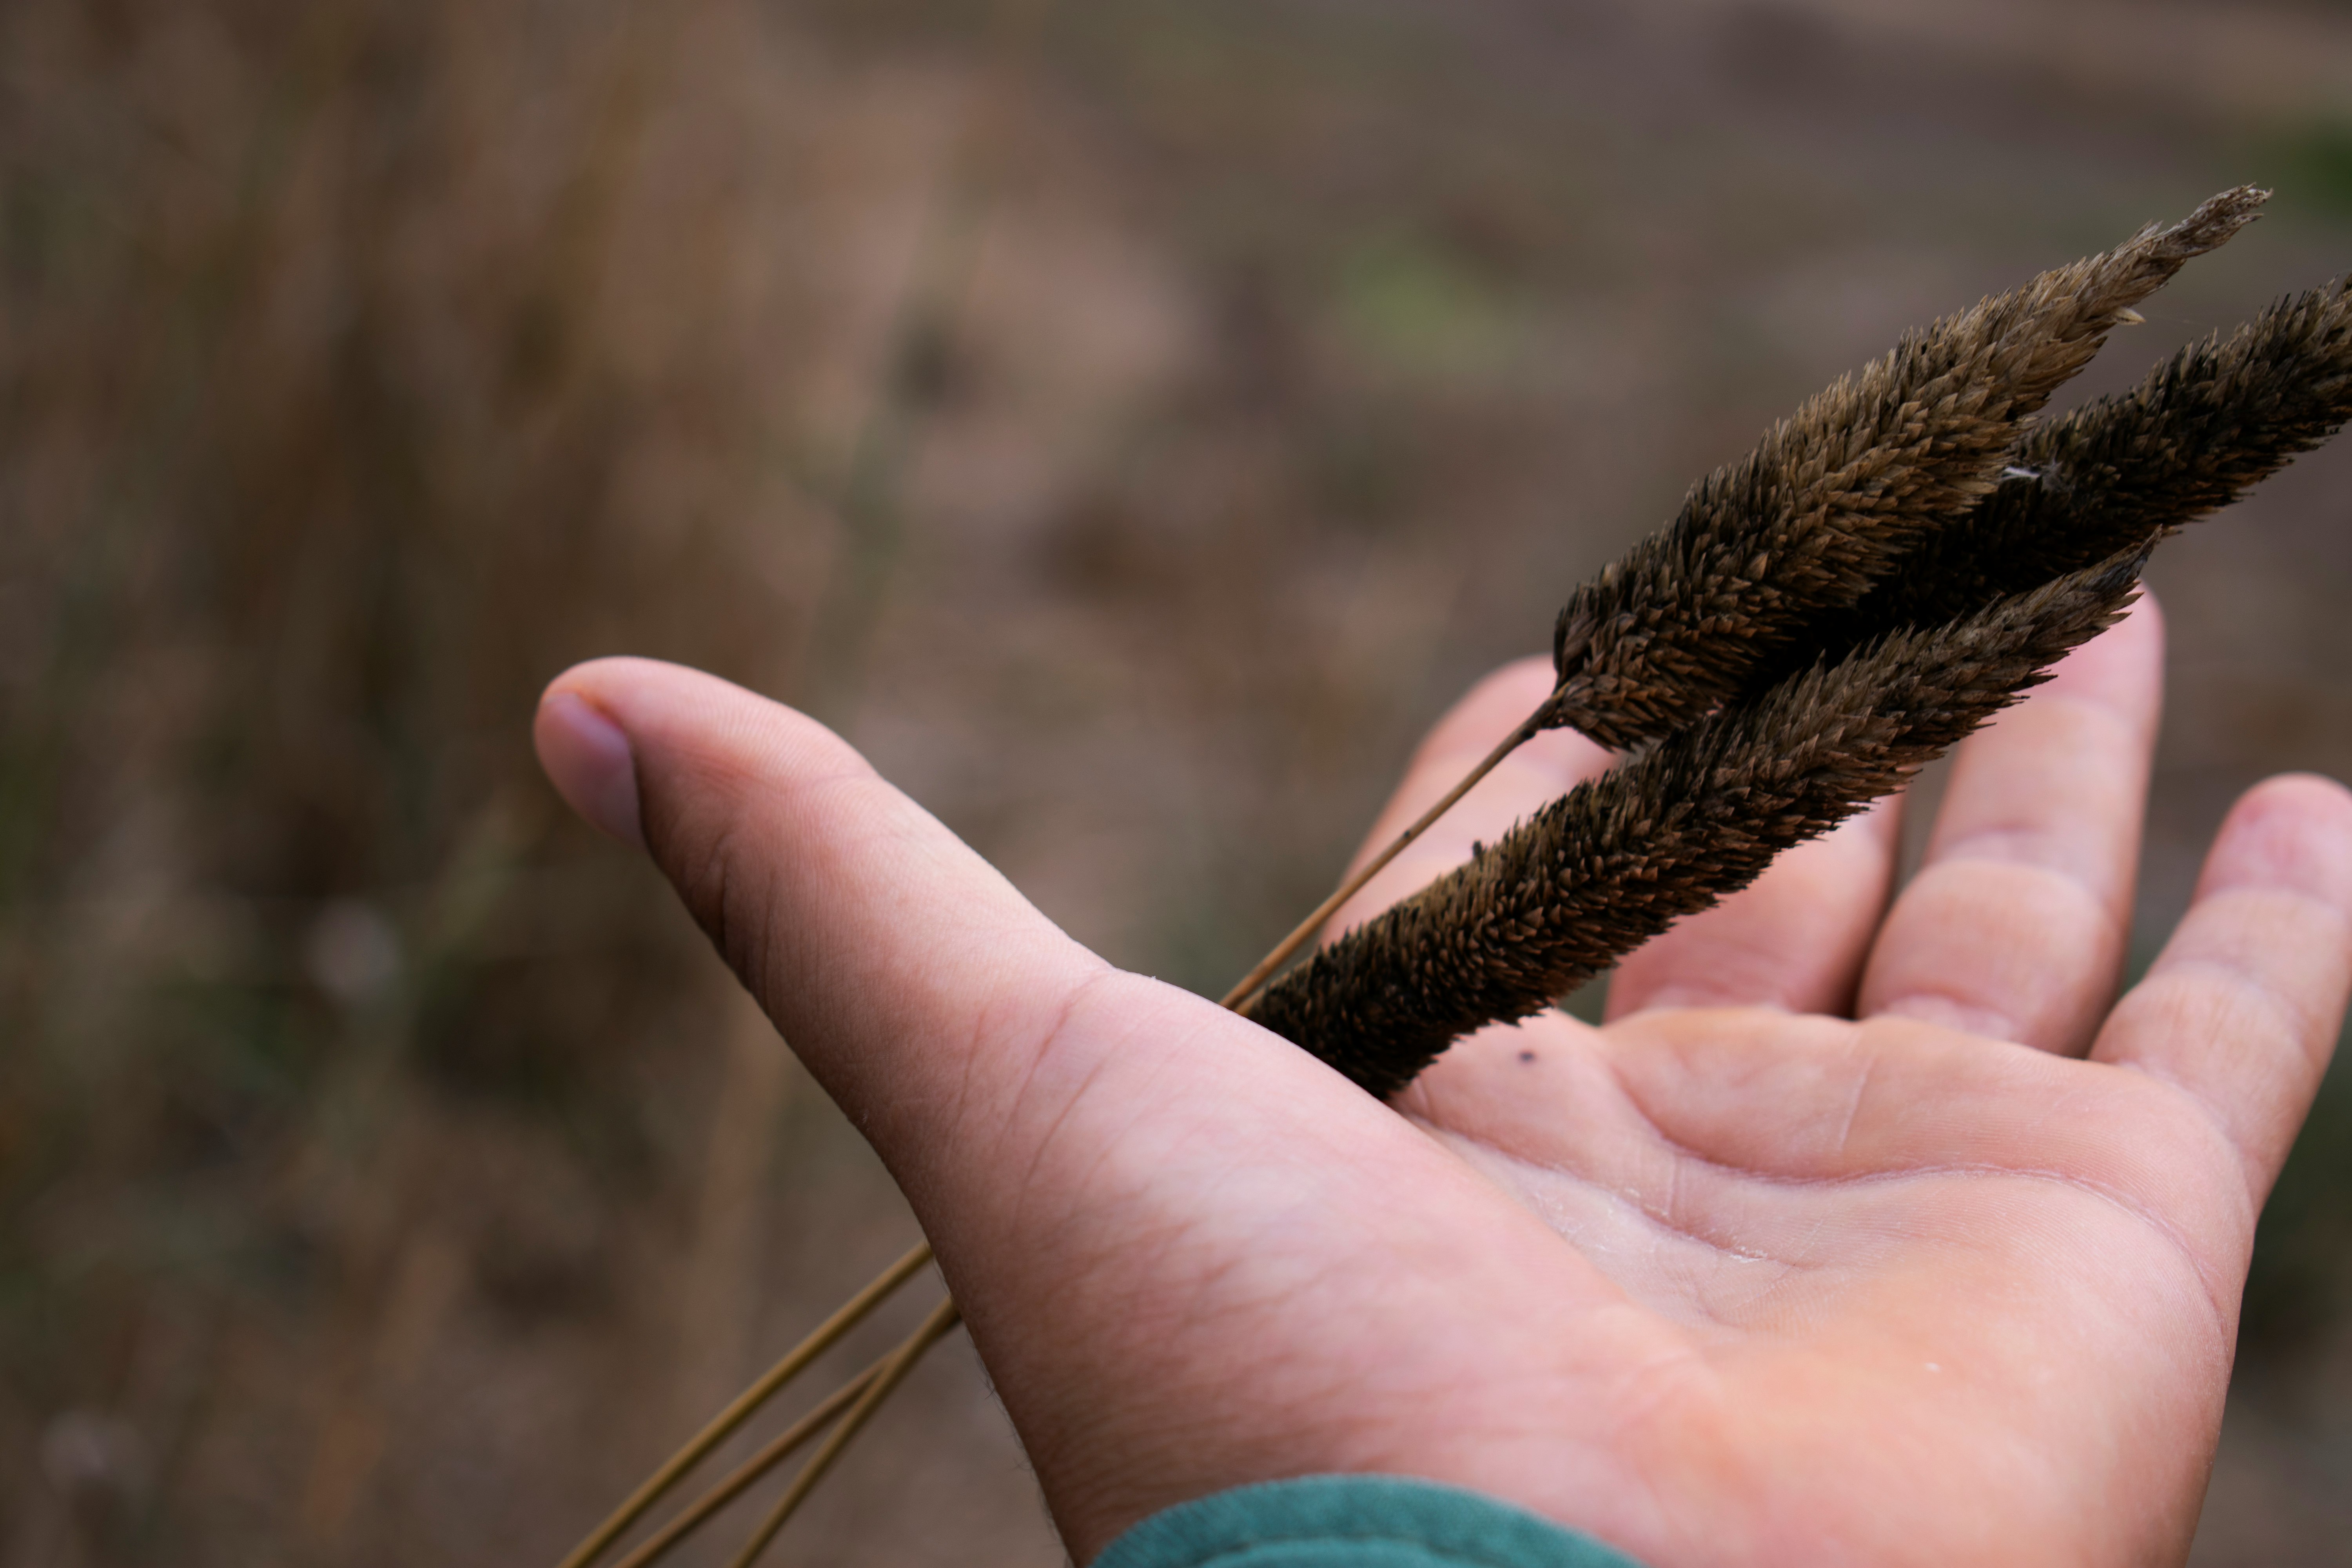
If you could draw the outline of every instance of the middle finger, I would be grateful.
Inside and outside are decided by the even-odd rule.
[[[1891,909],[1864,971],[1859,1015],[1896,1014],[2063,1053],[2083,1052],[2112,1001],[2126,946],[2148,777],[2161,699],[2162,625],[2153,601],[2144,598],[2123,622],[2065,658],[2052,681],[1960,746],[1924,865]]]
[[[1622,960],[1611,980],[1607,1013],[1610,1021],[1658,1007],[1764,1005],[1792,1012],[1845,1013],[1852,1005],[1856,981],[1883,913],[1894,870],[1903,801],[1898,795],[1887,797],[1823,837],[1794,847],[1778,857],[1757,881],[1710,909],[1685,918]]]

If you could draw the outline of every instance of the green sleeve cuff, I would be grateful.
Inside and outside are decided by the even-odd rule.
[[[1154,1515],[1124,1533],[1097,1560],[1092,1568],[1642,1568],[1634,1561],[1587,1537],[1482,1494],[1426,1481],[1386,1476],[1333,1474],[1248,1486],[1192,1501]]]

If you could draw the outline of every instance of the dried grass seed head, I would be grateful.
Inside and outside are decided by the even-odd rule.
[[[2041,679],[2056,659],[2111,624],[2131,600],[2150,540],[2099,565],[2006,599],[1946,626],[1897,634],[1836,664],[1796,674],[1753,702],[1720,710],[1605,777],[1577,786],[1455,870],[1335,942],[1263,992],[1249,1014],[1382,1097],[1401,1089],[1454,1040],[1491,1022],[1529,1017],[1678,919],[1749,884],[1782,849],[1816,836],[1884,795]]]
[[[2278,302],[2224,341],[2217,335],[2186,347],[2127,394],[2102,398],[2030,431],[2011,460],[2012,473],[1966,520],[1926,541],[1899,574],[1859,604],[1844,640],[1855,643],[1895,626],[1938,622],[1969,606],[2097,561],[2131,540],[2184,525],[2225,506],[2301,453],[2318,447],[2352,417],[2352,278]]]
[[[1608,746],[1625,747],[1668,734],[1755,685],[1755,673],[1790,647],[1810,645],[1815,626],[1859,602],[1922,537],[1965,516],[1992,493],[2028,419],[2095,354],[2107,333],[2189,259],[2222,244],[2253,217],[2268,193],[2245,185],[2209,199],[2180,225],[2150,227],[2115,250],[2068,265],[1905,339],[1891,354],[1826,389],[1770,431],[1748,456],[1696,485],[1675,520],[1574,595],[1560,614],[1554,637],[1559,688],[1546,715],[1549,725],[1573,725]]]

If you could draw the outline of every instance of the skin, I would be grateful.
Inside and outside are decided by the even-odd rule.
[[[550,775],[591,820],[649,850],[796,1051],[877,1146],[916,1207],[1070,1548],[1081,1563],[1153,1510],[1250,1480],[1337,1470],[1411,1474],[1473,1487],[1594,1534],[1656,1567],[2167,1563],[2185,1557],[2217,1437],[2254,1222],[2336,1038],[2352,962],[2352,795],[2316,777],[2273,778],[2242,797],[2220,830],[2190,910],[2144,981],[2116,1000],[2160,686],[2161,624],[2148,603],[1961,751],[1922,871],[1888,905],[1897,807],[1888,805],[1783,858],[1759,883],[1626,960],[1603,1028],[1551,1016],[1465,1039],[1390,1107],[1282,1041],[1185,992],[1114,969],[1058,931],[989,867],[814,721],[707,676],[644,660],[598,660],[551,686],[536,732]],[[1340,917],[1362,919],[1606,761],[1577,735],[1551,733],[1517,754]],[[1549,673],[1532,660],[1493,675],[1436,727],[1370,841],[1407,821],[1543,695]]]

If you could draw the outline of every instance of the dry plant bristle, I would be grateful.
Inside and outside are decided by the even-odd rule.
[[[1963,521],[1925,542],[1899,575],[1858,605],[1847,640],[1856,642],[1902,625],[1934,624],[1969,606],[2095,562],[2131,540],[2192,521],[2229,503],[2298,454],[2321,445],[2352,416],[2352,278],[2280,301],[2224,341],[2217,335],[2186,347],[2127,394],[2102,398],[2030,432],[2010,461],[2011,474]]]
[[[2113,623],[2132,598],[2149,540],[2100,564],[2004,600],[1943,627],[1898,633],[1836,665],[1796,674],[1755,702],[1716,713],[1615,772],[1575,788],[1452,873],[1336,942],[1262,993],[1251,1015],[1380,1096],[1398,1091],[1454,1039],[1490,1022],[1528,1017],[1672,922],[1751,882],[1777,855],[1900,787],[1914,772],[2042,679],[2058,658]]]
[[[1836,383],[1769,432],[1750,455],[1696,485],[1675,520],[1571,597],[1558,617],[1554,651],[1559,683],[1546,719],[1624,748],[1673,732],[1754,686],[1755,672],[1789,648],[1811,644],[1815,625],[1859,602],[1925,536],[1964,517],[1992,493],[2028,419],[2094,356],[2107,333],[2189,259],[2221,245],[2253,217],[2268,193],[2246,185],[2212,197],[2179,226],[2148,228],[2115,250],[2074,263],[1906,338],[1890,355]]]

